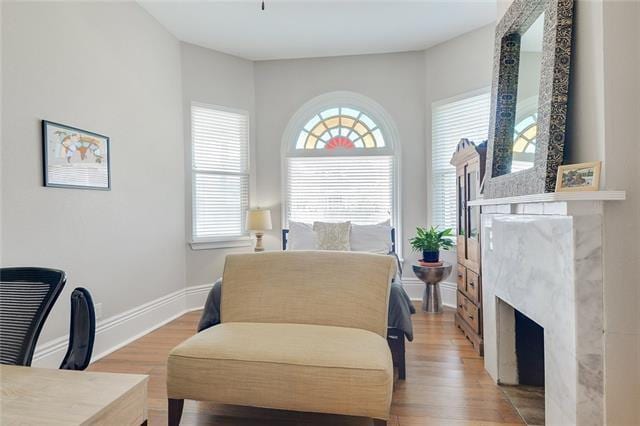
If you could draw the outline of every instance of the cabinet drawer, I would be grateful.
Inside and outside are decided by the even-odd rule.
[[[465,297],[459,290],[457,293],[457,312],[460,317],[464,319],[466,318],[465,313],[465,308],[464,301]]]
[[[475,303],[479,303],[479,298],[480,292],[479,294],[480,280],[478,274],[470,270],[467,270],[466,275],[466,293],[469,298]]]
[[[471,326],[475,333],[479,334],[480,327],[479,314],[479,310],[472,301],[468,299],[465,295],[458,291],[457,296],[457,311],[459,315],[465,322]]]
[[[480,323],[478,318],[479,314],[479,310],[471,301],[467,299],[465,305],[465,312],[466,316],[464,318],[467,323],[472,327],[475,332],[479,334],[480,331],[479,326]]]
[[[466,269],[467,268],[462,265],[458,264],[457,267],[457,287],[459,291],[466,292],[466,280],[467,282],[466,273]]]

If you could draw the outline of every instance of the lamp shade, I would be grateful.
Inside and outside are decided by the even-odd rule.
[[[246,229],[250,231],[258,231],[271,230],[272,226],[270,210],[266,209],[254,209],[247,211],[246,220]]]

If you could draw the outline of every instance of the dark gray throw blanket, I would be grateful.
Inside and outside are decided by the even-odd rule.
[[[390,293],[389,307],[388,326],[400,329],[406,336],[409,341],[413,341],[413,332],[411,315],[415,313],[415,309],[403,287],[396,283],[392,283]],[[215,283],[208,296],[206,302],[202,316],[198,325],[198,332],[220,323],[221,279],[218,279]]]

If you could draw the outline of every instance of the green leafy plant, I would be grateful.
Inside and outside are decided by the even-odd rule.
[[[439,231],[438,227],[431,226],[429,229],[418,227],[416,229],[416,236],[410,239],[410,243],[414,251],[424,251],[435,252],[441,250],[439,249],[448,250],[454,246],[453,239],[453,231],[450,227]]]

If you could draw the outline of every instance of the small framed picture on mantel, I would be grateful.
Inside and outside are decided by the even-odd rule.
[[[44,186],[50,187],[84,189],[105,190],[110,190],[111,186],[110,171],[110,142],[109,137],[92,132],[61,124],[43,120],[42,125],[43,147],[43,164]]]
[[[558,167],[555,192],[584,191],[598,191],[600,182],[601,161],[596,162],[582,163],[570,165],[563,165]]]

